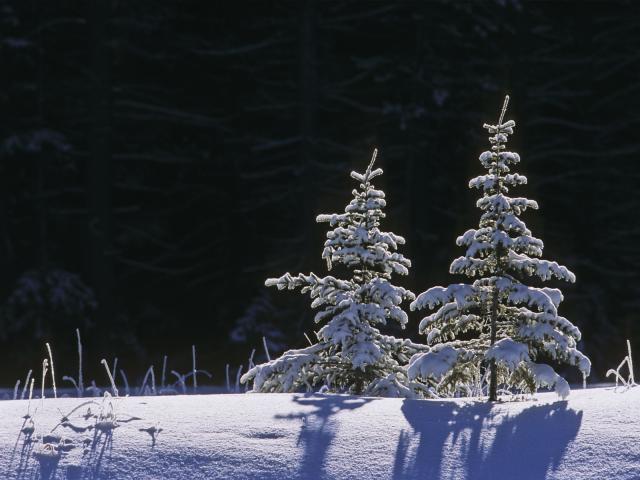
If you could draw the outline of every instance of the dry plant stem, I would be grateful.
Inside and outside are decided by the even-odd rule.
[[[51,376],[54,395],[54,398],[58,399],[57,398],[57,391],[55,377],[54,365],[52,355],[52,351],[49,343],[47,341],[46,346],[48,352],[50,365],[51,367]]]
[[[120,369],[120,373],[124,383],[125,387],[125,395],[128,396],[130,392],[128,380],[126,375],[123,369]]]
[[[240,378],[242,373],[243,367],[241,364],[237,372],[236,377],[235,391],[237,394],[240,390]]]
[[[155,375],[153,365],[151,365],[147,371],[145,375],[141,386],[139,390],[139,394],[144,394],[144,390],[146,386],[148,377],[151,376],[151,389],[152,395],[156,395],[156,388]]]
[[[164,355],[163,360],[163,364],[161,378],[161,388],[164,388],[165,386],[166,373],[167,359],[168,359],[167,355]]]
[[[21,399],[23,399],[25,398],[26,390],[28,389],[29,383],[33,370],[31,369],[29,370],[24,383],[23,388],[21,395]]]
[[[117,373],[118,357],[115,357],[113,366],[111,370],[113,378],[114,378],[114,383],[115,385],[115,380],[117,377]]]
[[[630,375],[630,383],[634,385],[635,385],[634,371],[633,364],[631,349],[630,341],[627,338],[628,355],[628,360]]]
[[[184,375],[182,375],[179,373],[171,369],[171,373],[175,376],[176,376],[177,380],[180,385],[183,394],[186,394],[186,387]]]
[[[79,329],[76,329],[77,338],[78,356],[79,361],[78,380],[78,384],[79,396],[83,397],[84,393],[83,373],[82,362],[82,347],[81,338],[80,334]]]
[[[41,403],[43,403],[45,396],[44,390],[45,386],[45,382],[46,374],[48,370],[48,360],[45,358],[42,363],[42,368],[41,389]]]
[[[119,395],[118,389],[116,388],[115,383],[107,362],[106,359],[102,359],[101,362],[103,365],[107,373],[112,389],[114,397],[118,397]]]
[[[266,339],[267,338],[263,336],[263,344],[266,356],[268,361],[271,361],[271,359],[267,344]]]
[[[36,379],[32,378],[30,384],[29,391],[28,402],[27,415],[30,415],[30,407],[31,401],[33,394],[33,389],[35,380]]]
[[[627,340],[628,355],[624,357],[624,358],[615,370],[611,369],[607,371],[606,376],[615,375],[616,386],[616,390],[621,382],[626,389],[636,386],[634,375],[633,366],[632,354],[631,349],[630,342],[631,341]],[[626,364],[629,371],[629,375],[628,379],[624,379],[620,372],[625,365]]]
[[[195,345],[192,345],[192,364],[193,382],[193,386],[194,394],[197,390],[197,386],[196,361],[196,352]]]

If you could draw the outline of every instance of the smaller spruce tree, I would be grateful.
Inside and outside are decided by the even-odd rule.
[[[253,392],[288,392],[320,388],[324,391],[371,395],[412,397],[420,394],[423,384],[409,382],[406,373],[406,365],[411,356],[427,348],[409,341],[382,334],[379,328],[391,320],[404,328],[408,320],[407,314],[400,306],[403,301],[411,301],[416,297],[408,290],[390,283],[392,274],[407,275],[411,262],[397,251],[398,246],[405,243],[405,239],[395,233],[380,231],[380,224],[385,215],[383,209],[386,204],[384,192],[373,187],[372,180],[384,172],[379,168],[373,169],[377,153],[375,149],[371,161],[364,174],[351,171],[351,177],[359,183],[359,188],[353,190],[353,198],[342,214],[318,215],[316,221],[330,224],[322,255],[330,271],[334,264],[341,264],[351,272],[351,278],[344,280],[332,276],[320,277],[314,274],[293,276],[288,273],[280,277],[266,280],[265,285],[289,290],[298,289],[310,295],[312,308],[321,308],[315,316],[315,322],[323,325],[315,334],[317,342],[305,348],[287,351],[278,358],[252,368],[242,378],[242,382],[253,381]]]
[[[561,291],[553,288],[538,288],[524,284],[531,276],[545,282],[553,277],[574,283],[576,277],[564,266],[542,259],[543,241],[535,237],[519,217],[526,209],[538,209],[537,202],[524,198],[507,196],[509,188],[527,183],[526,177],[509,171],[521,160],[517,153],[505,151],[508,136],[513,133],[514,121],[502,122],[509,101],[507,95],[497,125],[484,125],[490,134],[491,150],[481,153],[479,160],[489,172],[471,180],[468,187],[483,190],[483,197],[476,202],[482,213],[478,228],[469,230],[457,239],[456,243],[467,248],[465,255],[454,260],[449,272],[477,279],[472,284],[453,284],[446,287],[434,287],[419,295],[410,309],[439,308],[420,322],[419,331],[426,334],[428,344],[433,346],[431,351],[417,355],[410,360],[409,377],[437,384],[442,394],[465,394],[461,387],[476,382],[485,375],[489,376],[488,400],[496,400],[498,383],[530,392],[543,385],[553,387],[563,397],[569,394],[568,383],[544,363],[534,363],[539,357],[577,366],[587,376],[590,371],[590,360],[575,347],[581,336],[579,329],[557,312],[563,297]]]

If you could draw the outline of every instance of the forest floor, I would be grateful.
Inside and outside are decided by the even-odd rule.
[[[5,479],[217,479],[561,479],[640,479],[640,387],[621,392],[610,388],[574,389],[567,401],[559,401],[555,393],[539,393],[535,399],[492,404],[470,400],[402,400],[314,394],[249,394],[136,397],[98,399],[69,413],[88,399],[61,398],[30,401],[31,419],[25,419],[27,400],[0,401],[0,478]]]

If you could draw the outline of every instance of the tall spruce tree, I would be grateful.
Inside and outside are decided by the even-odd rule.
[[[553,277],[573,283],[576,277],[564,266],[542,259],[543,241],[535,237],[518,216],[527,209],[538,209],[537,202],[525,198],[507,196],[509,188],[527,183],[526,177],[509,171],[521,159],[517,153],[505,151],[508,135],[513,134],[514,120],[503,122],[509,99],[507,95],[497,125],[484,125],[490,135],[491,150],[481,153],[479,160],[489,173],[470,180],[469,187],[484,191],[476,206],[483,212],[477,229],[470,229],[456,240],[457,245],[467,247],[466,253],[452,262],[449,272],[477,279],[472,283],[433,287],[419,295],[411,305],[411,310],[440,307],[436,312],[421,320],[419,330],[427,335],[427,343],[433,346],[430,352],[418,354],[411,359],[408,373],[410,378],[436,383],[443,393],[454,394],[460,390],[460,386],[488,374],[489,378],[488,396],[490,401],[497,400],[498,383],[533,393],[539,386],[553,386],[561,397],[569,394],[568,383],[548,365],[534,362],[541,357],[575,365],[587,376],[590,371],[590,360],[575,347],[581,336],[580,330],[564,317],[558,315],[558,307],[564,296],[559,289],[530,287],[525,282],[533,276],[545,282]]]
[[[315,334],[317,342],[305,348],[288,351],[278,358],[252,368],[242,378],[242,382],[253,381],[253,391],[266,392],[287,392],[320,388],[324,391],[386,396],[412,397],[420,394],[424,387],[421,383],[409,382],[406,373],[406,364],[413,355],[427,349],[408,340],[382,334],[379,328],[391,320],[404,328],[409,318],[400,304],[415,299],[414,293],[390,283],[392,274],[406,275],[412,262],[396,251],[399,245],[405,244],[405,238],[390,232],[384,232],[379,229],[386,203],[384,192],[373,187],[372,180],[384,172],[379,168],[373,169],[378,150],[374,150],[371,161],[364,174],[351,171],[351,177],[359,183],[359,188],[353,190],[353,198],[342,214],[319,215],[316,221],[329,223],[332,229],[328,231],[322,255],[331,271],[333,264],[341,264],[351,271],[351,278],[344,280],[331,276],[319,277],[313,273],[293,276],[288,273],[280,277],[266,280],[265,285],[290,290],[300,288],[302,293],[309,293],[312,300],[311,307],[322,309],[315,315],[315,322],[323,325]]]

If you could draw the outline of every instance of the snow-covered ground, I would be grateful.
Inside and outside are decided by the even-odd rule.
[[[37,407],[31,440],[21,433],[28,401],[0,401],[0,479],[95,479],[407,479],[640,479],[640,387],[621,393],[605,388],[572,391],[567,402],[550,393],[538,394],[537,400],[495,404],[462,400],[431,401],[363,398],[337,395],[251,394],[119,398],[111,401],[120,425],[111,431],[110,405],[85,405],[68,417],[68,426],[51,429],[82,400],[76,399],[32,400],[31,412]],[[97,420],[86,413],[106,415],[99,427],[80,432],[86,425],[95,425]],[[150,427],[162,428],[153,445]],[[56,450],[42,443],[57,444]]]

